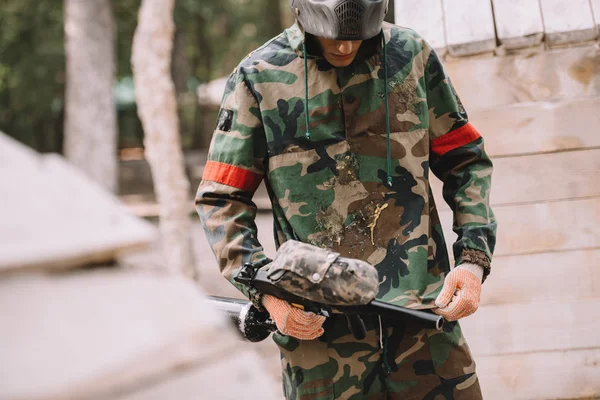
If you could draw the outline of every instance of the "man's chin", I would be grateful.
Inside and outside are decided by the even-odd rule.
[[[326,57],[327,60],[332,66],[337,67],[344,67],[348,66],[353,62],[354,58],[354,57],[346,59],[337,59],[330,57]]]

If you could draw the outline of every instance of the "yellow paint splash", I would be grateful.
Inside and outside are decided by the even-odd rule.
[[[372,245],[374,245],[374,230],[376,226],[378,220],[382,211],[387,208],[389,204],[385,202],[385,204],[377,206],[374,212],[374,216],[373,220],[368,226],[369,229],[370,227]]]

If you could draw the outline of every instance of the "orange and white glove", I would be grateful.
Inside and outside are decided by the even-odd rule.
[[[301,340],[312,340],[320,336],[325,332],[322,326],[325,320],[324,316],[317,315],[311,312],[307,312],[293,306],[287,302],[270,295],[263,295],[262,303],[269,313],[276,325],[279,331],[283,334],[291,336]]]
[[[481,289],[484,270],[481,266],[469,263],[463,263],[451,270],[449,274],[446,276],[442,290],[436,299],[435,305],[440,308],[432,310],[437,314],[442,316],[449,321],[454,321],[472,314],[477,310],[480,300]]]

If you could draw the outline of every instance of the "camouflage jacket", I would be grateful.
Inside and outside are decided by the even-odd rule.
[[[380,279],[378,300],[414,308],[431,308],[450,266],[445,242],[429,182],[430,171],[444,182],[443,194],[454,213],[454,229],[458,237],[453,247],[456,264],[471,262],[483,266],[487,277],[495,241],[496,222],[489,204],[492,164],[485,152],[483,139],[471,124],[436,54],[427,42],[410,29],[384,24],[383,32],[386,42],[389,121],[390,125],[391,185],[386,182],[387,151],[383,61],[380,37],[363,43],[361,49],[372,49],[345,68],[334,68],[319,55],[309,52],[307,59],[308,99],[310,138],[305,135],[304,33],[295,24],[244,59],[228,80],[202,181],[196,197],[197,209],[222,272],[229,280],[243,262],[256,261],[266,257],[258,240],[255,223],[256,207],[250,199],[264,178],[271,198],[277,244],[293,239],[332,249],[343,256],[365,260],[377,268]]]

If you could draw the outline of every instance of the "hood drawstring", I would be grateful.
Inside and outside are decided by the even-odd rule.
[[[382,36],[384,79],[384,101],[385,111],[386,133],[386,170],[387,174],[386,183],[388,187],[392,187],[391,147],[389,109],[388,92],[388,78],[387,55],[387,46],[384,34],[382,30],[381,36]],[[306,129],[305,138],[310,140],[310,121],[308,105],[309,99],[308,76],[308,67],[307,60],[306,41],[303,44],[304,68],[304,79],[305,93],[304,106]]]
[[[306,139],[310,140],[310,121],[308,107],[309,96],[308,83],[308,69],[307,60],[306,41],[303,45],[304,64],[304,68],[305,98],[304,107],[305,111],[306,129],[305,135]]]
[[[387,183],[388,187],[392,188],[392,182],[391,149],[390,127],[388,93],[388,77],[387,54],[387,48],[384,31],[381,32],[382,37],[384,78],[384,99],[386,128],[386,153]],[[387,332],[383,326],[381,316],[379,316],[380,338],[380,345],[382,349],[382,355],[385,369],[388,374],[392,371],[388,361],[388,337]]]
[[[389,112],[388,103],[388,79],[387,56],[387,48],[386,44],[385,35],[382,30],[383,52],[384,76],[384,98],[385,108],[386,130],[386,150],[387,172],[387,184],[390,188],[392,186],[391,163],[391,151],[390,128]]]

